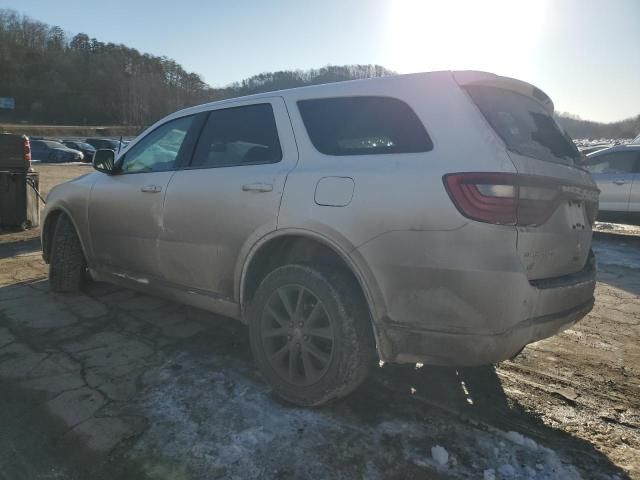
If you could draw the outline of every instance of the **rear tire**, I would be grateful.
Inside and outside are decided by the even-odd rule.
[[[61,215],[57,221],[51,247],[49,271],[49,278],[50,290],[54,292],[70,293],[79,291],[83,283],[85,277],[86,263],[80,242],[74,227],[69,218],[65,215]]]
[[[287,401],[302,406],[318,406],[332,399],[347,395],[357,388],[365,379],[375,361],[376,349],[368,309],[356,283],[343,273],[324,273],[307,265],[287,265],[276,269],[267,275],[259,286],[253,299],[247,309],[250,329],[251,348],[260,371],[273,388],[274,392]]]

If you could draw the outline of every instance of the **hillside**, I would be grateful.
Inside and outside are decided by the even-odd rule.
[[[640,133],[640,115],[627,119],[610,123],[603,123],[581,119],[577,116],[566,113],[559,112],[556,116],[557,120],[566,130],[572,138],[591,138],[598,139],[602,138],[615,139],[633,138]]]
[[[143,53],[121,44],[104,43],[82,32],[71,36],[57,26],[51,26],[13,11],[0,9],[0,63],[2,70],[0,77],[0,97],[15,98],[15,110],[0,109],[0,122],[8,123],[70,125],[117,125],[135,127],[145,126],[175,110],[197,104],[220,99],[301,86],[388,75],[395,73],[379,65],[328,66],[317,69],[263,73],[221,88],[214,88],[206,84],[197,73],[188,72],[174,60]],[[635,136],[640,130],[640,117],[607,124],[583,120],[569,114],[561,113],[557,117],[573,138],[626,138]]]
[[[0,97],[11,97],[15,99],[15,110],[0,109],[0,122],[76,125],[147,125],[170,112],[187,106],[230,97],[297,86],[392,74],[388,69],[373,65],[332,66],[306,71],[285,71],[261,74],[223,88],[213,88],[206,84],[198,74],[186,71],[172,59],[145,54],[121,44],[104,43],[81,32],[71,37],[58,26],[51,26],[13,11],[0,9],[0,63],[2,70],[0,77]]]

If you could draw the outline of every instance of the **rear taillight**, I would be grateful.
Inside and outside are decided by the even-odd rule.
[[[561,188],[556,184],[539,177],[507,173],[458,173],[445,175],[443,180],[448,193],[453,202],[462,215],[473,220],[494,224],[507,225],[530,226],[541,225],[553,214],[563,196]]]
[[[30,162],[31,160],[31,155],[30,142],[28,137],[27,136],[23,136],[24,154],[24,158],[26,162]]]

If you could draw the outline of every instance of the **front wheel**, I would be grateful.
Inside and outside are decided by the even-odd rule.
[[[278,395],[290,402],[304,406],[316,406],[351,392],[362,383],[375,359],[375,345],[368,310],[354,281],[343,274],[326,274],[306,265],[288,265],[275,269],[262,281],[248,309],[251,347],[259,369]]]
[[[77,292],[81,287],[85,278],[86,267],[86,263],[80,242],[74,227],[72,223],[66,215],[62,215],[56,222],[54,236],[52,240],[49,270],[49,279],[50,289],[54,292]]]

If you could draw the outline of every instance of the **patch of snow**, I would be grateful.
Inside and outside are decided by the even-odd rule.
[[[511,431],[507,432],[491,428],[491,432],[478,432],[475,455],[484,457],[486,463],[485,470],[485,480],[491,480],[496,478],[505,479],[515,478],[519,479],[550,480],[560,478],[570,480],[581,480],[581,476],[577,469],[572,465],[565,463],[554,451],[539,444],[533,440],[518,432]],[[500,439],[505,438],[507,443]]]
[[[411,429],[410,425],[405,422],[394,420],[389,421],[384,421],[378,424],[378,431],[383,434],[390,435],[396,435],[405,434]]]
[[[538,447],[537,443],[533,440],[517,432],[510,431],[505,434],[506,438],[512,442],[518,445],[528,448],[535,451]]]
[[[489,469],[484,470],[483,475],[483,480],[496,480],[495,471],[495,470],[491,468]]]
[[[440,445],[436,445],[431,448],[431,454],[434,461],[437,465],[442,466],[447,465],[449,459],[449,455],[446,449]]]
[[[498,472],[502,477],[511,478],[515,477],[516,475],[516,471],[514,467],[510,464],[503,464],[498,468]]]
[[[525,466],[525,472],[528,478],[535,478],[536,474],[536,470],[529,466]]]
[[[214,478],[301,478],[330,479],[365,478],[374,480],[391,477],[404,478],[415,476],[416,469],[423,469],[425,478],[429,478],[429,470],[446,468],[458,478],[483,478],[489,480],[517,478],[539,480],[565,479],[576,480],[581,478],[575,467],[562,461],[556,453],[522,434],[456,422],[449,416],[433,416],[426,422],[414,420],[424,414],[418,405],[411,411],[386,409],[380,403],[365,415],[361,416],[362,405],[345,400],[320,409],[308,409],[292,407],[274,398],[268,386],[257,378],[253,365],[233,357],[211,354],[194,359],[191,354],[176,352],[175,357],[161,365],[152,383],[147,384],[136,406],[149,421],[149,428],[129,451],[128,455],[139,462],[148,472],[164,469],[192,472],[189,477],[195,480]],[[179,375],[171,366],[177,363],[181,366]]]

